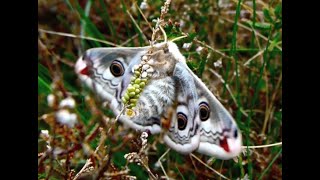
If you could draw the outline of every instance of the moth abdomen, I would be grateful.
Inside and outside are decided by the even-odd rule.
[[[146,86],[141,94],[141,95],[135,108],[139,113],[136,114],[136,116],[132,117],[133,122],[134,121],[138,121],[143,124],[149,124],[153,117],[158,117],[160,120],[160,118],[167,108],[171,106],[175,98],[175,84],[173,79],[169,77],[166,78],[149,81],[151,82]]]

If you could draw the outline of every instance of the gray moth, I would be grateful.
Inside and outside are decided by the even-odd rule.
[[[150,55],[150,59],[148,65],[153,69],[150,79],[144,88],[139,97],[135,110],[136,114],[132,117],[124,113],[119,116],[119,121],[133,129],[140,131],[147,131],[152,134],[156,134],[165,131],[164,142],[172,149],[183,154],[187,154],[194,151],[221,159],[229,159],[238,156],[241,151],[242,137],[239,129],[233,118],[229,113],[200,79],[190,70],[186,63],[185,57],[180,53],[179,49],[175,43],[169,41],[156,44],[152,47],[156,53]],[[120,115],[122,109],[124,105],[122,99],[130,82],[131,77],[134,75],[134,67],[140,64],[144,55],[146,55],[151,46],[146,47],[94,48],[87,50],[78,60],[75,66],[75,70],[82,82],[108,103],[110,108],[116,116]],[[165,129],[162,119],[169,119],[169,126]]]

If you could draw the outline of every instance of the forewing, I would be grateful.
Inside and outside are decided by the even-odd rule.
[[[142,57],[147,51],[148,47],[144,47],[140,48],[95,48],[87,50],[78,60],[75,67],[75,70],[82,82],[86,84],[90,88],[97,94],[105,101],[109,102],[110,107],[113,111],[116,116],[118,116],[123,106],[122,100],[121,99],[124,94],[127,87],[130,82],[130,79],[133,74],[132,70],[133,66],[140,63]],[[159,123],[152,119],[146,119],[148,120],[141,119],[141,122],[148,122],[146,125],[139,123],[134,122],[131,118],[124,114],[120,116],[120,121],[124,123],[130,127],[137,130],[142,131],[150,130],[152,134],[160,132],[160,128],[159,124],[154,124],[149,122],[152,122]]]

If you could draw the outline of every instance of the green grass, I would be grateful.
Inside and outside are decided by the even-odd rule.
[[[201,0],[198,4],[192,1],[173,1],[165,20],[169,19],[174,23],[164,28],[169,38],[179,37],[184,33],[188,34],[188,38],[183,38],[176,42],[187,59],[189,67],[202,79],[234,117],[242,132],[244,145],[259,145],[270,144],[282,141],[282,39],[282,28],[281,1],[230,1],[230,6],[219,6],[218,1]],[[150,40],[152,32],[132,1],[115,0],[110,3],[106,1],[72,1],[66,0],[62,2],[53,0],[49,2],[39,1],[39,28],[53,31],[62,32],[85,36],[111,42],[119,45],[127,41],[126,46],[141,46],[148,45],[143,36]],[[96,41],[73,38],[39,32],[39,39],[50,53],[49,55],[39,50],[38,59],[38,91],[39,117],[45,114],[49,115],[55,112],[57,108],[47,106],[47,95],[54,93],[59,101],[64,98],[64,90],[76,100],[76,107],[74,111],[82,122],[83,127],[72,130],[73,136],[81,140],[88,135],[96,124],[103,126],[99,120],[103,115],[94,113],[93,107],[97,108],[107,117],[114,118],[111,111],[104,108],[94,95],[80,84],[74,72],[74,68],[65,62],[74,64],[79,56],[79,51],[94,47],[111,47]],[[227,161],[215,160],[211,167],[232,179],[241,178],[247,175],[251,179],[282,179],[282,147],[277,146],[259,149],[249,149],[253,152],[247,155],[241,154],[238,162],[231,160]],[[167,174],[171,177],[178,179],[193,179],[220,178],[216,174],[195,160],[171,150],[162,162]],[[139,134],[122,128],[118,123],[106,139],[104,156],[111,151],[111,164],[107,172],[123,170],[126,163],[123,155],[135,149],[134,140],[139,138]],[[150,147],[149,164],[150,170],[155,174],[163,176],[162,169],[155,165],[160,156],[169,148],[160,141],[162,135],[155,135],[147,139],[150,145],[155,142],[157,149]],[[61,138],[51,125],[50,118],[46,120],[39,118],[39,130],[48,129],[51,136],[56,138],[58,144],[69,149],[77,140]],[[67,172],[56,163],[50,164],[49,158],[42,162],[62,172],[51,171],[44,167],[38,170],[38,179],[44,179],[49,176],[53,179],[60,177],[59,173],[66,177]],[[162,1],[156,1],[152,2],[148,0],[149,8],[142,11],[150,24],[154,27],[152,20],[159,17]],[[76,151],[70,161],[69,173],[71,169],[80,169],[87,157],[81,148]],[[148,173],[144,167],[133,164],[129,164],[130,175],[135,176],[139,179],[146,179]],[[94,150],[99,142],[100,134],[97,134],[89,145]],[[205,48],[200,54],[195,50],[201,45],[199,41],[214,49]],[[181,48],[183,44],[192,42],[192,47],[188,50]],[[58,77],[61,87],[53,88],[52,84]],[[247,65],[243,64],[261,51],[263,52]],[[212,64],[220,58],[222,62],[222,67],[216,67]],[[57,158],[63,166],[67,157],[64,155]],[[194,153],[206,163],[209,157]],[[211,73],[212,69],[221,76],[225,83]],[[39,143],[39,149],[45,149],[45,143]],[[182,24],[183,27],[175,26],[175,22]],[[136,2],[139,8],[141,0]],[[89,96],[91,100],[86,100],[85,96]],[[227,56],[221,56],[219,52],[223,53]],[[127,11],[131,14],[131,19]],[[139,29],[143,30],[143,35]]]

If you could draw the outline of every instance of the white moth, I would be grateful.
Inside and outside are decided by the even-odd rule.
[[[134,70],[146,62],[146,55],[149,55],[149,60],[147,66],[143,66],[144,70],[147,70],[143,76],[150,74],[150,79],[142,91],[138,99],[135,109],[136,113],[133,117],[124,113],[120,116],[119,121],[132,128],[139,131],[148,131],[152,134],[156,134],[163,130],[165,131],[164,140],[169,147],[183,154],[187,154],[195,151],[221,159],[229,159],[238,156],[241,151],[242,139],[241,134],[234,120],[230,114],[222,105],[199,78],[187,67],[185,58],[180,52],[176,44],[172,42],[165,42],[153,45],[153,54],[146,54],[151,47],[121,48],[95,48],[87,50],[81,58],[77,61],[75,69],[81,80],[104,100],[110,103],[110,107],[116,116],[119,115],[121,110],[124,105],[122,99],[130,83],[130,79],[134,76]],[[170,119],[170,125],[166,132],[162,121],[164,119]]]

